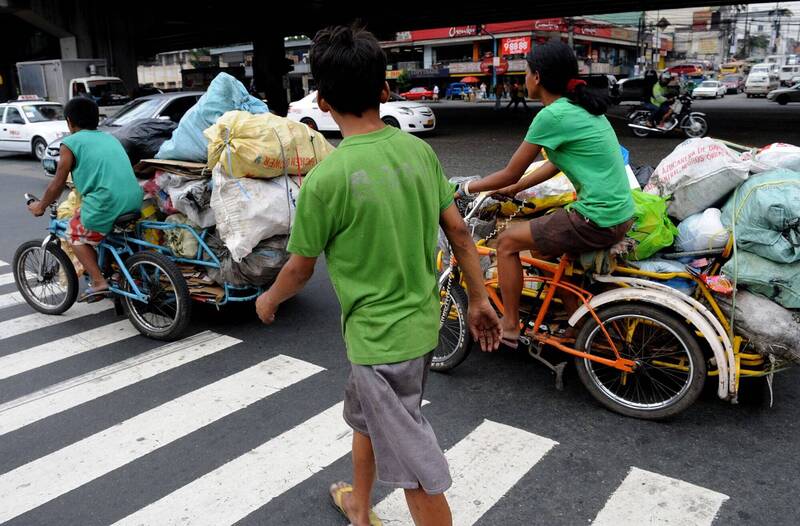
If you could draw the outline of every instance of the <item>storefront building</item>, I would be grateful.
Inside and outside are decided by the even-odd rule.
[[[473,77],[491,87],[493,73],[504,82],[523,81],[525,72],[525,55],[536,45],[553,38],[559,38],[566,42],[572,41],[582,73],[601,73],[628,76],[633,70],[637,55],[637,31],[628,28],[613,26],[607,22],[578,19],[551,18],[543,19],[398,32],[394,40],[382,42],[388,59],[387,79],[392,83],[405,72],[413,85],[431,87],[436,83],[441,89],[447,84],[465,77]],[[669,44],[664,42],[662,48]]]

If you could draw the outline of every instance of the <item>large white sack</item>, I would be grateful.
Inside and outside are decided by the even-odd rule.
[[[295,202],[299,187],[293,179],[289,178],[287,191],[287,178],[283,176],[266,180],[228,177],[218,164],[212,171],[212,188],[211,205],[216,219],[217,233],[229,250],[234,261],[241,262],[261,240],[280,235],[288,235],[295,211]]]
[[[675,239],[676,249],[681,252],[711,250],[725,247],[729,238],[729,233],[722,223],[720,210],[716,208],[709,208],[702,213],[693,215],[687,218],[678,225],[678,234]]]
[[[794,145],[782,143],[774,143],[764,147],[752,156],[751,172],[755,173],[759,173],[779,168],[783,168],[795,171],[800,173],[800,147]]]
[[[677,146],[673,152],[661,161],[652,175],[644,191],[662,196],[672,195],[672,200],[669,205],[669,214],[681,220],[706,209],[725,197],[748,178],[751,163],[741,160],[739,155],[720,142],[707,137],[688,139]]]

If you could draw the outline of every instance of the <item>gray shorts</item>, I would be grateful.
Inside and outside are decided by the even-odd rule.
[[[440,494],[447,490],[452,483],[449,467],[430,424],[421,412],[423,394],[432,353],[406,362],[368,366],[351,364],[351,372],[345,389],[344,408],[344,420],[357,432],[369,436],[374,452],[378,481],[396,488],[409,489],[421,488],[428,494]]]

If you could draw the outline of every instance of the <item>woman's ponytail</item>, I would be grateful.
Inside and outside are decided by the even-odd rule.
[[[564,95],[572,102],[580,106],[593,115],[602,115],[606,113],[608,106],[608,98],[588,89],[585,83],[578,83],[571,91],[567,91]]]

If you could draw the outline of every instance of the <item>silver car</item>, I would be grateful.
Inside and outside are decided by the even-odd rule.
[[[179,92],[163,93],[144,96],[131,101],[121,108],[118,113],[102,122],[98,129],[104,131],[111,131],[143,119],[165,119],[178,123],[189,108],[191,108],[204,93],[194,90],[193,92]],[[42,162],[45,173],[49,176],[54,176],[60,155],[61,138],[49,144]]]
[[[772,91],[767,94],[767,99],[778,103],[779,104],[784,105],[793,102],[800,102],[800,81],[794,85],[790,87],[777,89]]]

